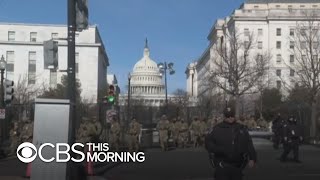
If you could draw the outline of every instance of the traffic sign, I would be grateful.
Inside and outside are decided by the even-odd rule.
[[[110,109],[112,110],[107,110],[106,115],[106,119],[107,123],[111,123],[113,117],[117,115],[117,111],[115,110]]]
[[[5,119],[5,109],[0,109],[0,119]]]

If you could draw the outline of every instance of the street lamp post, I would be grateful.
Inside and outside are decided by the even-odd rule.
[[[5,108],[4,91],[4,87],[3,83],[4,79],[4,72],[6,68],[6,60],[5,62],[4,57],[3,54],[0,60],[0,64],[1,78],[1,107],[0,109],[4,109]],[[4,120],[1,120],[1,144],[4,140],[4,135],[5,135],[4,131],[5,129],[4,124],[5,126]]]
[[[129,123],[130,115],[130,105],[131,91],[131,75],[129,72],[128,77],[128,105],[127,109],[128,107],[128,112],[127,117],[128,115],[127,119],[128,117],[128,121]]]
[[[165,63],[160,63],[159,62],[158,67],[161,73],[164,73],[165,79],[165,113],[167,113],[168,105],[168,99],[167,94],[168,96],[167,89],[167,70],[169,70],[170,75],[173,75],[175,72],[173,68],[173,65],[175,64],[171,63],[167,64],[167,62],[163,62]]]

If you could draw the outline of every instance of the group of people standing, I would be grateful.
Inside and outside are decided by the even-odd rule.
[[[273,143],[273,147],[278,150],[281,143],[283,144],[283,152],[280,158],[281,163],[282,162],[286,162],[288,160],[287,157],[290,152],[293,151],[293,158],[294,162],[301,163],[300,159],[299,158],[299,147],[300,145],[303,141],[303,134],[302,127],[297,123],[297,119],[293,116],[289,116],[288,121],[283,118],[282,118],[280,113],[279,113],[275,120],[272,123],[272,131],[274,132]]]

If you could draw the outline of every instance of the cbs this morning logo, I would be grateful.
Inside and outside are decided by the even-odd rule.
[[[76,143],[71,146],[66,143],[57,143],[56,145],[49,143],[45,143],[41,145],[38,149],[33,144],[28,142],[23,142],[25,143],[20,144],[18,148],[16,153],[19,160],[24,163],[30,163],[34,161],[38,156],[41,161],[49,163],[54,161],[57,162],[69,162],[70,160],[74,162],[84,162],[82,161],[91,162],[145,162],[145,156],[143,152],[132,152],[134,153],[126,152],[109,152],[109,143],[85,143],[87,144]],[[45,147],[53,148],[55,151],[55,156],[48,159],[44,158],[43,154],[48,155],[43,152]],[[83,147],[87,146],[88,151],[87,153],[77,150],[77,147],[85,148]],[[70,149],[73,153],[78,155],[76,159],[70,156]],[[61,158],[62,155],[65,158]]]

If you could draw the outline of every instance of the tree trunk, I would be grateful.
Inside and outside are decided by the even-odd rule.
[[[317,132],[317,121],[316,117],[317,113],[317,105],[315,100],[312,101],[312,105],[311,109],[312,107],[311,117],[310,132],[310,136],[311,138],[315,138],[317,133],[316,130]]]
[[[240,100],[240,95],[236,95],[235,98],[235,115],[236,119],[239,119],[240,115],[240,105],[241,107]]]

